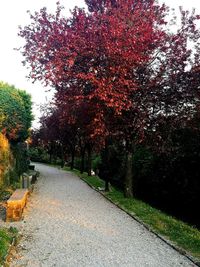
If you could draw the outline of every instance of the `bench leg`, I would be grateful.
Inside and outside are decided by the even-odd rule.
[[[6,221],[8,222],[13,221],[17,221],[21,220],[22,216],[23,209],[20,207],[7,207],[6,217]]]

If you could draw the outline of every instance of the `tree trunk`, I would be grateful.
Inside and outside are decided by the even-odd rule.
[[[50,145],[49,158],[50,164],[52,164],[53,148],[52,142]]]
[[[107,177],[105,177],[105,191],[108,192],[110,191],[109,186],[109,179],[108,181]]]
[[[52,163],[52,153],[50,151],[50,154],[49,159],[51,165]]]
[[[88,153],[88,176],[91,176],[92,162],[92,152],[91,145],[88,145],[87,151]]]
[[[60,149],[61,147],[61,168],[65,167],[64,166],[64,153],[63,146],[61,143],[60,147],[61,145]]]
[[[80,173],[82,174],[84,172],[85,164],[84,165],[85,161],[85,149],[84,147],[81,151],[81,166]]]
[[[109,159],[110,159],[109,154],[109,149],[108,140],[106,140],[105,149],[105,156],[106,164],[105,169],[106,167],[105,174],[106,174],[104,178],[105,180],[105,191],[108,192],[109,192],[109,182],[110,178],[109,175],[109,170],[108,172],[110,162]]]
[[[72,149],[71,154],[71,166],[70,167],[72,171],[74,168],[74,161],[75,155],[75,151],[76,150]]]
[[[124,193],[125,197],[129,198],[133,197],[133,152],[127,151],[126,154],[126,169],[125,180],[125,184]]]

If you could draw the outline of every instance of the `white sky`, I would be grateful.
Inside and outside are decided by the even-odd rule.
[[[22,43],[21,38],[17,36],[19,24],[20,25],[24,26],[30,23],[29,17],[26,11],[30,10],[31,12],[36,11],[45,6],[47,7],[49,11],[54,11],[56,7],[57,0],[0,0],[0,80],[7,82],[14,85],[18,88],[27,90],[32,96],[34,104],[34,112],[36,119],[39,115],[38,105],[47,102],[49,98],[50,100],[51,94],[47,92],[45,92],[46,88],[43,88],[41,84],[32,84],[32,82],[27,80],[26,76],[28,72],[24,66],[20,63],[23,59],[19,52],[13,50],[13,48],[19,47]],[[200,0],[160,0],[160,2],[164,2],[171,7],[178,8],[181,4],[184,8],[189,9],[195,7],[200,14]],[[61,4],[65,6],[66,13],[70,8],[72,9],[75,5],[80,6],[84,6],[84,0],[61,0]],[[36,120],[33,125],[33,127],[37,125]]]

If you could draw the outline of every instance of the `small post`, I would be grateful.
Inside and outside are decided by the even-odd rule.
[[[23,177],[24,176],[20,175],[20,188],[23,188]]]

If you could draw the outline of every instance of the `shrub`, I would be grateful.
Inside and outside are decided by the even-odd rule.
[[[6,173],[5,173],[10,163],[10,147],[9,143],[7,139],[4,135],[0,133],[0,186],[5,183],[8,183]]]
[[[27,148],[24,142],[28,137],[32,119],[33,119],[31,108],[31,96],[24,91],[19,90],[12,86],[6,83],[0,82],[0,186],[4,184],[12,183],[18,181],[20,174],[27,170],[28,165],[28,161]]]
[[[102,160],[100,155],[96,155],[93,160],[92,163],[92,168],[94,171],[94,172],[98,174],[100,167],[101,163],[102,165]]]
[[[50,163],[50,160],[49,155],[45,149],[44,148],[36,147],[31,147],[29,150],[29,156],[31,161],[39,162],[44,163]]]
[[[33,118],[31,110],[31,100],[30,96],[24,91],[17,90],[14,86],[1,82],[0,83],[0,131],[6,135],[9,140],[17,142],[25,141],[29,135],[29,129],[31,125],[31,122]]]

